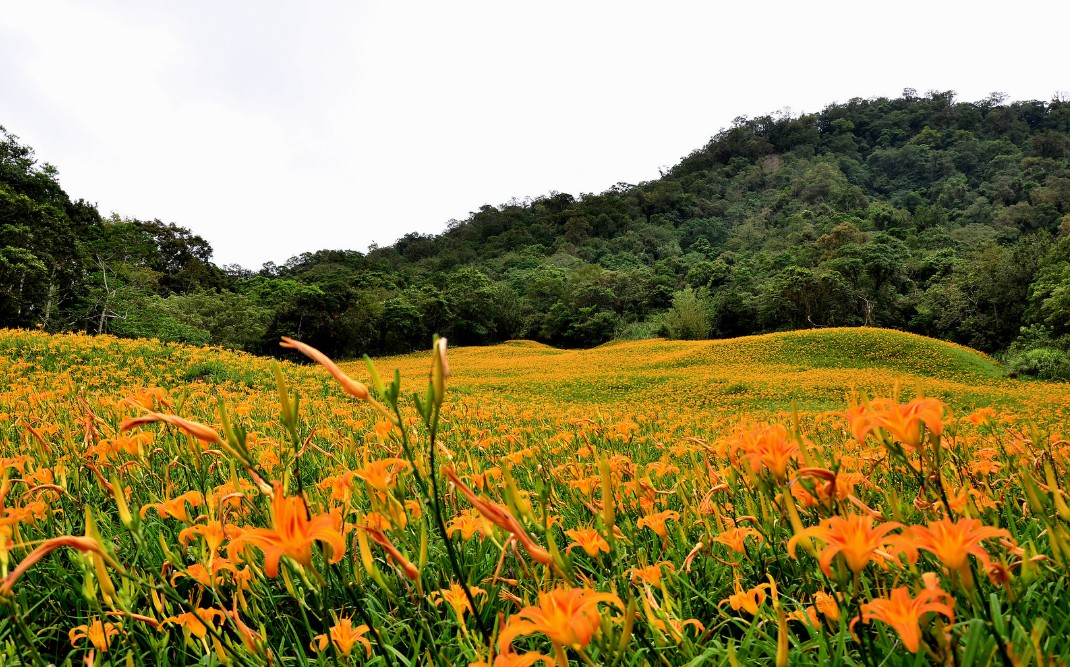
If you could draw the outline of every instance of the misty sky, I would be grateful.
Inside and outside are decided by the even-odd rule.
[[[1014,99],[1046,99],[1070,89],[1066,36],[1070,3],[1060,2],[581,2],[486,2],[68,1],[6,2],[0,17],[0,124],[36,150],[38,160],[56,165],[67,194],[97,203],[102,213],[175,222],[207,238],[219,264],[238,263],[250,268],[319,248],[366,249],[371,242],[386,245],[408,232],[436,233],[480,206],[556,192],[601,192],[617,182],[650,181],[741,115],[753,116],[789,108],[797,115],[856,97],[898,96],[904,88],[957,91],[959,100],[974,101],[1000,90]]]

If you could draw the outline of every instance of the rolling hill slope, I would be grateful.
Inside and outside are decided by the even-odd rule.
[[[1070,414],[1070,386],[1006,379],[997,361],[971,349],[913,334],[881,329],[841,328],[807,330],[711,341],[672,341],[656,340],[616,342],[588,350],[562,350],[531,341],[511,341],[497,346],[450,348],[451,388],[452,400],[473,406],[520,402],[536,409],[553,407],[584,415],[593,411],[656,413],[669,410],[713,414],[790,411],[793,400],[804,413],[842,409],[848,393],[856,390],[869,395],[891,395],[898,386],[905,397],[920,389],[963,410],[992,404],[1036,413],[1038,417]],[[7,330],[0,331],[0,369],[5,377],[0,389],[32,385],[57,391],[84,392],[117,398],[139,387],[160,386],[171,392],[213,402],[222,394],[273,406],[275,388],[270,359],[222,350],[139,340]],[[333,403],[343,399],[320,368],[283,361],[284,372],[308,397]],[[425,352],[375,360],[384,377],[399,368],[407,392],[422,388],[429,368]],[[352,377],[369,380],[363,362],[353,361],[341,364]]]

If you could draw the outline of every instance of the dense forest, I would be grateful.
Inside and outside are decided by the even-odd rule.
[[[53,166],[38,163],[32,150],[0,127],[0,325],[149,337],[275,353],[279,335],[296,336],[335,356],[402,352],[425,346],[434,331],[459,344],[484,344],[522,336],[561,346],[592,346],[617,337],[726,337],[796,328],[867,325],[909,330],[1003,355],[1014,372],[1070,379],[1070,100],[1009,102],[999,93],[977,102],[956,102],[952,92],[906,92],[898,99],[854,99],[813,114],[741,117],[655,181],[617,185],[600,194],[554,194],[485,207],[437,235],[406,234],[390,247],[309,252],[257,270],[213,264],[210,242],[175,224],[102,216],[92,204],[68,198]]]

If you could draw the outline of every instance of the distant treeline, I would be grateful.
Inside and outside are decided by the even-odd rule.
[[[59,185],[56,171],[5,130],[0,145],[0,325],[145,336],[275,353],[279,335],[294,335],[338,357],[401,352],[426,346],[433,331],[458,344],[484,344],[522,336],[561,346],[592,346],[617,337],[724,337],[804,327],[867,325],[903,329],[1005,354],[1018,371],[1054,377],[1065,371],[1070,325],[1070,100],[1010,102],[997,93],[980,102],[956,102],[952,92],[907,92],[900,99],[855,99],[803,116],[741,117],[657,180],[577,197],[558,193],[496,206],[486,205],[438,235],[408,234],[389,247],[311,252],[254,271],[212,264],[210,243],[178,225],[103,216],[86,201],[72,202]]]

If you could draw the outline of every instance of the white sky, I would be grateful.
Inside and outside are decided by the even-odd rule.
[[[1000,90],[1015,99],[1047,99],[1070,88],[1066,34],[1070,4],[1061,0],[1008,2],[668,2],[505,1],[363,2],[29,0],[5,3],[0,16],[0,123],[60,170],[61,183],[70,196],[98,203],[101,213],[175,222],[207,238],[219,264],[238,263],[250,268],[319,248],[366,249],[369,243],[389,244],[407,232],[436,233],[480,206],[557,191],[578,194],[653,179],[741,115],[755,116],[783,109],[809,113],[853,97],[898,96],[905,87],[957,91],[959,100],[974,101]]]

